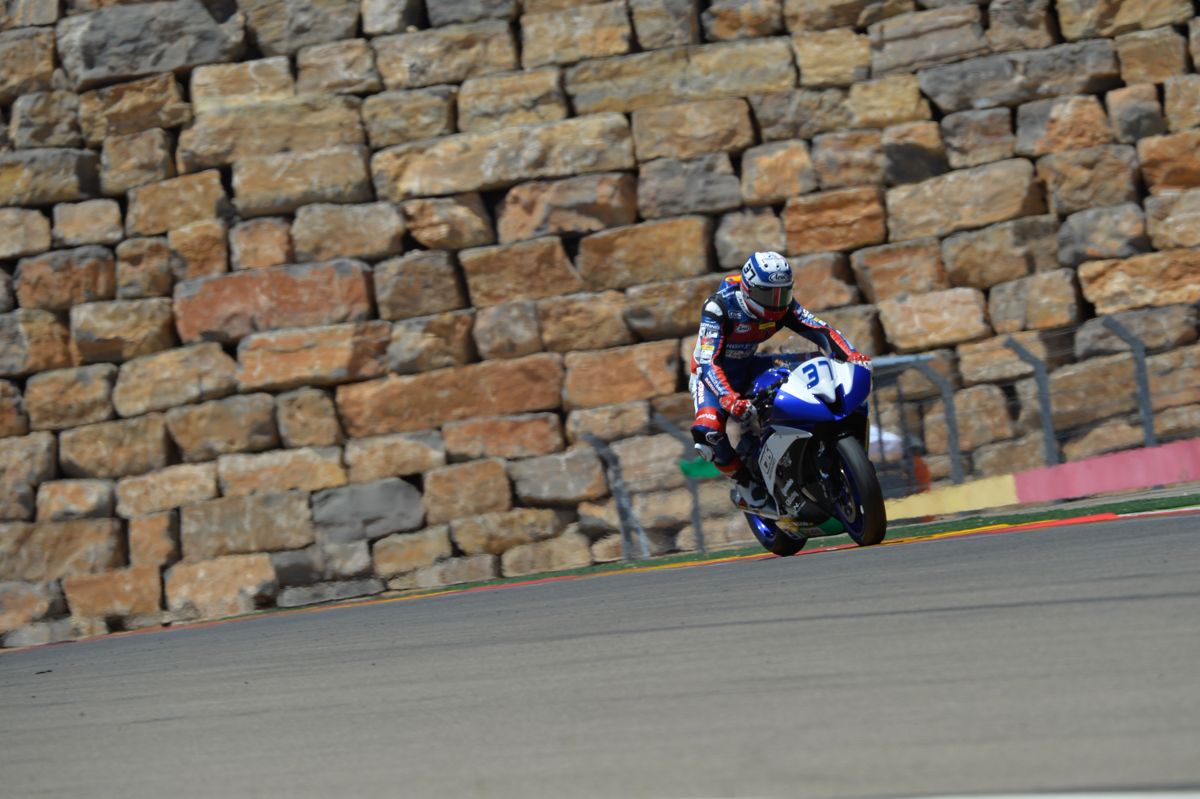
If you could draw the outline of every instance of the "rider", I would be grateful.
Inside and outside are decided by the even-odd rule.
[[[757,484],[730,444],[725,428],[729,415],[746,424],[756,412],[752,402],[742,395],[754,378],[772,365],[773,357],[755,355],[758,345],[785,327],[813,342],[835,358],[870,367],[870,358],[854,349],[841,333],[792,300],[793,272],[786,259],[776,252],[756,252],[747,259],[739,274],[727,276],[715,293],[704,302],[691,368],[691,387],[696,413],[692,431],[696,450],[736,483],[740,496],[749,508],[759,510],[773,506],[769,494]]]

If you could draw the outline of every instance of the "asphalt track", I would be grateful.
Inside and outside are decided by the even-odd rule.
[[[42,648],[0,656],[0,796],[323,796],[486,797],[763,796],[852,797],[1200,787],[1200,515],[1174,515],[601,577],[305,613]]]

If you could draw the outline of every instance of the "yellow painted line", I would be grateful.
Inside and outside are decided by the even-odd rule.
[[[959,485],[944,487],[898,499],[885,501],[885,507],[889,519],[900,519],[932,517],[1018,504],[1015,478],[1011,474],[981,479]]]

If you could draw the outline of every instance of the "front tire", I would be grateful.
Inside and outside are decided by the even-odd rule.
[[[861,546],[876,545],[884,539],[887,525],[886,513],[881,488],[874,468],[858,440],[852,437],[845,437],[837,440],[836,451],[841,467],[831,475],[828,488],[834,514],[854,542]]]
[[[774,521],[762,518],[749,513],[743,513],[756,538],[765,549],[781,557],[788,557],[796,554],[806,545],[807,537],[795,538],[779,529],[778,525]]]

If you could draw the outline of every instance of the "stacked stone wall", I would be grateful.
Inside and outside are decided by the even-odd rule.
[[[690,498],[676,465],[683,447],[651,424],[654,413],[687,424],[686,366],[700,301],[753,250],[779,249],[794,261],[800,298],[871,354],[935,352],[935,366],[955,383],[961,446],[975,475],[1036,466],[1042,455],[1032,371],[1001,344],[1009,333],[1051,365],[1054,424],[1067,459],[1140,444],[1130,355],[1101,322],[1112,314],[1145,339],[1160,437],[1200,432],[1200,73],[1200,19],[1191,0],[615,0],[240,0],[236,3],[13,0],[0,17],[0,628],[6,645],[588,564],[619,557],[618,522],[603,468],[585,433],[613,442],[656,552],[693,547]],[[878,393],[886,426],[902,425],[922,442],[936,480],[949,473],[944,413],[929,382],[913,372]],[[700,492],[709,543],[744,535],[718,482]]]

